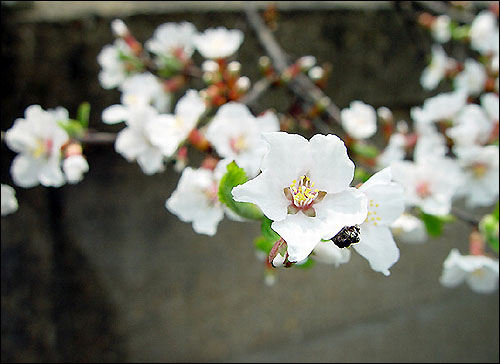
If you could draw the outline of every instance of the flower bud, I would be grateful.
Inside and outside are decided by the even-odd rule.
[[[322,67],[318,66],[315,66],[311,68],[308,73],[308,76],[314,81],[320,80],[324,75],[324,70]]]
[[[241,93],[245,92],[250,88],[251,82],[249,78],[245,76],[242,76],[241,78],[240,76],[236,83],[236,86],[239,92]]]
[[[129,31],[128,28],[124,22],[120,19],[116,19],[112,21],[111,25],[112,31],[115,36],[120,38],[124,38],[129,35]]]
[[[219,71],[219,67],[218,63],[212,60],[206,60],[202,63],[201,67],[204,72],[210,73],[214,73],[218,71]]]
[[[316,63],[316,59],[314,56],[308,55],[310,56],[303,56],[298,59],[297,62],[299,65],[302,71],[307,71],[311,69]]]

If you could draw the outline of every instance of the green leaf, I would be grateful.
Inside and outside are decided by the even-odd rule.
[[[272,220],[271,220],[264,216],[262,219],[261,228],[262,235],[269,240],[274,242],[280,239],[280,235],[277,233],[271,228]]]
[[[355,170],[354,176],[354,180],[357,181],[359,181],[363,183],[367,181],[370,177],[370,174],[363,168],[357,167]]]
[[[499,203],[498,201],[494,209],[492,214],[494,218],[496,218],[497,222],[499,219]]]
[[[270,252],[275,242],[276,241],[272,241],[267,238],[263,236],[259,236],[254,240],[255,248],[263,252],[268,256]]]
[[[298,264],[294,264],[295,267],[303,269],[311,268],[315,263],[316,262],[312,259],[308,258],[304,263]]]
[[[236,186],[245,183],[248,179],[244,170],[241,168],[233,161],[227,167],[227,171],[220,181],[218,193],[219,200],[240,216],[252,220],[259,220],[263,218],[263,214],[257,206],[251,203],[243,202],[235,202],[231,193],[232,189]]]
[[[443,225],[446,223],[451,222],[455,220],[454,216],[450,215],[435,215],[427,214],[422,212],[420,216],[426,228],[429,235],[437,237],[442,234]]]
[[[377,147],[363,143],[359,142],[356,142],[351,146],[351,150],[358,155],[365,158],[371,159],[376,158],[379,154]]]
[[[498,217],[493,214],[489,214],[484,216],[481,220],[479,224],[479,230],[485,240],[495,252],[499,253],[499,222]],[[498,209],[494,212],[498,213]]]
[[[84,133],[85,131],[80,122],[76,120],[72,119],[67,120],[63,121],[58,121],[58,125],[62,127],[68,134],[70,137],[75,138],[81,137]]]
[[[82,102],[79,106],[77,112],[77,119],[80,123],[81,125],[84,129],[88,128],[89,122],[90,108],[90,104],[87,102]]]

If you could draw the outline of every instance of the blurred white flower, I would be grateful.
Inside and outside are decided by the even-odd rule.
[[[161,133],[153,128],[155,125],[163,121],[166,115],[160,115],[156,109],[149,105],[140,104],[127,109],[128,113],[125,121],[127,126],[118,133],[115,143],[115,150],[123,156],[127,161],[131,162],[136,160],[144,173],[150,175],[164,170],[164,160],[163,145],[157,140],[168,138],[167,132]]]
[[[136,74],[129,77],[120,85],[120,89],[122,92],[122,100],[130,100],[124,102],[125,104],[134,102],[133,100],[151,104],[161,113],[170,112],[171,94],[165,90],[164,86],[157,77],[147,71],[146,73]]]
[[[472,208],[479,206],[491,206],[498,200],[499,188],[499,147],[495,145],[483,146],[455,147],[453,151],[457,155],[459,164],[463,171],[465,179],[463,184],[458,192],[459,196],[465,196],[467,206]]]
[[[145,47],[151,52],[160,57],[160,63],[161,61],[161,57],[169,57],[176,56],[180,52],[182,58],[190,58],[194,51],[194,39],[197,34],[197,29],[193,24],[188,22],[174,23],[169,22],[160,25],[155,31],[153,37],[145,43]]]
[[[454,141],[455,145],[460,146],[468,146],[487,143],[495,124],[488,116],[483,108],[476,104],[467,104],[460,112],[453,121],[453,125],[446,130],[446,135]]]
[[[469,34],[471,48],[483,54],[491,52],[498,53],[499,41],[499,33],[497,17],[490,11],[484,10],[478,14],[472,22]]]
[[[129,33],[128,27],[126,25],[121,19],[115,19],[111,22],[111,26],[113,34],[117,37],[124,37],[128,35]]]
[[[229,30],[224,27],[219,27],[215,28],[206,29],[203,33],[195,35],[194,42],[196,48],[204,58],[215,59],[231,57],[239,48],[243,40],[244,36],[242,31],[238,29]]]
[[[393,179],[401,184],[405,189],[405,197],[407,206],[419,206],[426,214],[444,215],[450,212],[453,197],[463,180],[463,176],[459,167],[456,161],[449,158],[437,157],[433,157],[431,155],[427,158],[416,159],[414,162],[410,161],[396,161],[391,164],[393,175]]]
[[[354,163],[349,159],[344,143],[335,135],[315,135],[309,141],[302,136],[283,132],[273,132],[262,134],[269,146],[269,150],[263,158],[261,166],[262,173],[249,181],[232,189],[232,193],[236,201],[253,203],[260,207],[263,213],[273,221],[271,228],[279,234],[287,244],[288,261],[297,262],[306,259],[321,239],[331,239],[345,226],[352,226],[363,222],[366,217],[367,207],[366,196],[356,189],[348,187],[354,176]]]
[[[380,169],[386,167],[390,166],[392,162],[404,159],[406,154],[405,148],[406,146],[406,138],[404,134],[396,132],[392,134],[385,149],[379,155],[377,158],[377,165]]]
[[[132,51],[123,39],[116,39],[114,43],[105,45],[97,56],[97,60],[102,69],[101,70],[98,75],[99,82],[104,89],[111,89],[120,86],[127,77],[128,73],[125,66],[124,57],[133,57]]]
[[[434,43],[431,50],[432,54],[431,62],[423,71],[420,80],[421,85],[427,90],[431,90],[435,89],[444,77],[449,69],[453,68],[456,62],[452,59],[447,56],[442,46]]]
[[[425,100],[422,107],[413,107],[410,111],[412,119],[419,124],[428,124],[444,120],[453,120],[458,113],[460,112],[467,102],[467,93],[462,90],[446,93],[441,93]]]
[[[465,281],[472,290],[477,293],[492,293],[497,290],[498,286],[499,270],[499,261],[486,256],[474,255],[468,255],[462,256],[457,249],[452,249],[443,264],[443,271],[439,281],[443,286],[451,288],[460,285]]]
[[[15,196],[15,189],[10,186],[5,184],[1,184],[1,217],[15,212],[18,210],[18,202]]]
[[[196,90],[187,90],[186,94],[179,99],[176,105],[174,114],[162,114],[160,119],[150,126],[149,130],[151,134],[151,141],[155,144],[161,147],[163,154],[168,157],[172,156],[184,140],[188,137],[190,132],[195,128],[201,116],[205,111],[206,107],[205,103]]]
[[[194,230],[197,234],[215,235],[219,223],[223,218],[224,214],[224,210],[218,198],[218,180],[215,176],[213,171],[204,168],[194,169],[190,167],[186,167],[183,171],[180,179],[176,188],[170,197],[166,200],[166,208],[172,213],[179,217],[182,221],[191,222]]]
[[[454,86],[456,90],[463,90],[469,95],[476,96],[483,92],[484,90],[487,78],[486,69],[482,64],[471,58],[465,59],[464,68],[455,78],[454,81]]]
[[[368,261],[372,269],[382,273],[387,276],[390,275],[389,268],[399,260],[399,250],[394,240],[389,226],[404,212],[405,204],[403,187],[396,183],[392,182],[392,177],[391,168],[389,167],[376,173],[358,189],[366,195],[368,202],[368,210],[366,219],[360,226],[359,242],[351,246]]]
[[[480,98],[481,105],[488,115],[492,121],[498,123],[499,121],[499,97],[497,94],[493,93],[484,93]]]
[[[25,111],[25,119],[20,118],[15,121],[13,125],[5,134],[6,143],[8,147],[19,154],[14,158],[10,169],[13,180],[16,185],[27,188],[41,184],[45,186],[59,187],[65,183],[64,176],[60,167],[61,157],[61,147],[68,141],[69,137],[65,130],[58,125],[58,121],[68,120],[68,111],[61,107],[54,110],[44,110],[38,105],[31,105]]]
[[[235,102],[230,102],[220,107],[207,129],[205,135],[208,141],[212,144],[219,155],[223,158],[235,161],[239,166],[245,170],[250,179],[254,177],[259,173],[262,159],[267,150],[267,145],[260,135],[264,132],[280,131],[280,127],[278,119],[274,112],[269,111],[259,117],[254,117],[246,105]]]
[[[89,166],[87,160],[80,154],[72,155],[64,159],[62,165],[63,171],[67,180],[71,184],[75,184],[83,179],[83,174],[89,171]]]
[[[372,106],[360,101],[352,101],[349,108],[344,108],[341,112],[342,125],[344,129],[352,138],[359,139],[366,139],[371,137],[377,132],[377,115],[375,110]]]
[[[340,248],[333,243],[331,239],[326,241],[321,241],[317,244],[313,250],[311,257],[313,260],[321,263],[335,265],[333,266],[337,267],[341,264],[349,262],[351,255],[350,249]]]
[[[435,19],[431,26],[431,33],[433,37],[436,41],[440,43],[444,43],[448,42],[451,38],[451,18],[447,15],[438,15]]]
[[[414,244],[425,243],[428,239],[428,235],[427,230],[422,220],[415,216],[409,213],[404,213],[398,218],[390,225],[392,233],[396,240],[406,243]]]

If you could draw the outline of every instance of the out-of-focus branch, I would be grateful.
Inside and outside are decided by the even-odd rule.
[[[467,212],[463,211],[462,210],[455,207],[453,207],[450,213],[459,219],[475,227],[479,225],[480,220],[477,218],[468,214]]]
[[[252,27],[266,52],[272,60],[274,68],[280,73],[286,70],[289,65],[288,57],[277,42],[272,33],[261,18],[253,3],[249,2],[245,8],[245,12],[248,22]],[[340,124],[341,122],[339,108],[324,94],[322,90],[318,87],[304,74],[299,74],[291,80],[288,85],[293,92],[306,102],[315,106],[321,106],[324,114],[330,119]],[[322,132],[330,132],[331,130],[327,124],[319,120],[315,120],[316,125]]]
[[[104,132],[90,131],[80,138],[78,140],[84,144],[107,144],[114,143],[116,139],[117,134],[116,133]]]

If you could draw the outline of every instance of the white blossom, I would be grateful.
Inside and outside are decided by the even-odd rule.
[[[491,52],[498,53],[499,34],[497,18],[493,13],[487,10],[484,10],[478,14],[472,22],[469,34],[471,48],[483,54]]]
[[[244,36],[242,31],[238,29],[227,30],[224,26],[215,28],[206,29],[203,33],[195,35],[194,42],[196,48],[204,58],[214,59],[230,57],[232,55],[238,50],[243,40]]]
[[[166,208],[172,213],[179,217],[182,221],[191,222],[195,232],[212,236],[216,233],[218,224],[224,218],[224,210],[218,198],[218,185],[219,181],[211,170],[202,168],[198,169],[194,169],[190,167],[186,167],[183,171],[181,177],[175,190],[166,202]]]
[[[130,99],[135,99],[136,101],[151,104],[161,113],[170,112],[171,94],[166,91],[163,85],[157,77],[147,71],[146,73],[136,74],[129,77],[120,85],[120,89],[122,92],[122,100],[130,100],[124,102],[127,103],[134,102]]]
[[[467,206],[472,208],[479,206],[491,206],[498,200],[499,190],[499,147],[495,145],[483,146],[455,147],[454,152],[458,158],[458,162],[462,169],[464,174],[464,182],[458,192],[460,196],[465,196]]]
[[[68,134],[58,125],[58,121],[68,120],[68,111],[61,107],[54,110],[44,110],[38,105],[31,105],[25,111],[25,119],[20,118],[15,121],[13,126],[6,132],[5,139],[8,147],[19,154],[13,160],[10,171],[15,184],[27,188],[41,184],[45,186],[59,187],[66,182],[60,166],[61,158],[61,148],[69,139]]]
[[[430,63],[423,71],[420,80],[421,85],[428,90],[432,90],[436,88],[441,81],[446,75],[447,71],[453,67],[456,62],[452,59],[447,56],[442,46],[434,43],[431,50],[432,54],[432,58]]]
[[[449,213],[451,209],[452,200],[456,192],[463,180],[463,176],[459,167],[455,160],[448,158],[438,157],[436,158],[430,157],[412,161],[396,161],[391,164],[393,179],[405,187],[405,198],[407,206],[416,206],[422,209],[422,211],[428,214],[439,215],[445,215]]]
[[[123,57],[133,57],[132,52],[123,39],[116,39],[114,43],[105,45],[97,56],[97,60],[102,69],[101,70],[98,75],[99,82],[104,89],[112,89],[121,85],[126,79],[128,74]]]
[[[18,210],[18,203],[17,199],[15,195],[16,193],[14,189],[10,186],[5,184],[1,184],[1,216],[3,216],[14,213]]]
[[[462,146],[468,146],[482,144],[488,141],[489,138],[494,127],[494,123],[488,116],[483,108],[476,104],[469,104],[463,107],[463,108],[453,121],[453,125],[446,130],[446,135],[454,141],[455,145]]]
[[[487,78],[486,69],[482,64],[471,58],[465,59],[464,68],[455,78],[454,81],[454,85],[455,89],[459,90],[463,90],[469,95],[476,96],[483,92]]]
[[[398,241],[411,244],[417,244],[426,242],[428,239],[428,235],[427,230],[422,220],[415,216],[409,213],[403,213],[400,217],[395,220],[390,226],[394,237]]]
[[[368,210],[366,219],[360,226],[359,242],[351,246],[368,261],[372,269],[382,273],[387,276],[390,275],[389,268],[399,260],[399,250],[394,240],[389,226],[404,212],[405,204],[403,187],[396,183],[392,182],[392,177],[391,168],[388,167],[375,174],[358,189],[367,196],[368,204]]]
[[[428,124],[443,120],[453,120],[455,117],[462,109],[465,105],[467,100],[467,94],[462,90],[446,93],[441,93],[433,97],[426,99],[422,107],[413,107],[410,111],[412,119],[418,124]]]
[[[265,132],[279,131],[280,128],[278,119],[274,112],[269,111],[259,117],[254,117],[246,105],[235,102],[230,102],[220,107],[207,129],[205,135],[208,141],[212,144],[219,155],[223,158],[235,161],[239,166],[245,170],[250,178],[254,177],[259,173],[261,160],[267,150],[267,145],[260,135]]]
[[[443,264],[443,271],[439,281],[443,286],[451,288],[460,285],[465,281],[474,292],[483,294],[492,293],[497,290],[498,286],[499,270],[499,261],[490,257],[477,255],[461,255],[458,250],[454,248],[450,252]]]
[[[194,51],[194,37],[198,34],[196,28],[192,23],[187,22],[175,23],[169,22],[160,25],[155,31],[153,37],[145,43],[146,48],[153,53],[160,57],[170,57],[174,56],[176,52],[181,52],[185,58],[190,58]]]
[[[367,208],[366,195],[354,188],[349,187],[354,175],[354,164],[348,157],[345,145],[337,136],[317,134],[308,140],[299,135],[282,132],[273,132],[262,134],[269,146],[269,150],[263,158],[261,166],[262,173],[249,181],[232,189],[232,193],[236,201],[255,203],[272,222],[271,228],[279,234],[287,244],[288,261],[297,262],[306,259],[321,239],[329,240],[345,226],[352,226],[362,222],[366,219]]]
[[[448,42],[451,38],[451,18],[447,15],[441,15],[437,16],[431,26],[431,33],[433,37],[436,41],[440,43],[444,43]]]
[[[337,267],[341,264],[349,262],[351,255],[351,251],[348,249],[344,249],[340,248],[334,244],[330,239],[326,241],[321,241],[317,244],[313,250],[311,257],[316,261],[321,263],[333,265]]]
[[[356,139],[366,139],[371,137],[377,132],[377,117],[375,109],[371,106],[361,101],[352,101],[349,108],[344,108],[341,112],[342,125],[345,131],[352,137]]]
[[[89,171],[89,166],[87,160],[80,154],[76,155],[72,155],[64,159],[62,163],[62,168],[65,175],[67,181],[71,184],[75,184],[83,179],[83,174]]]

